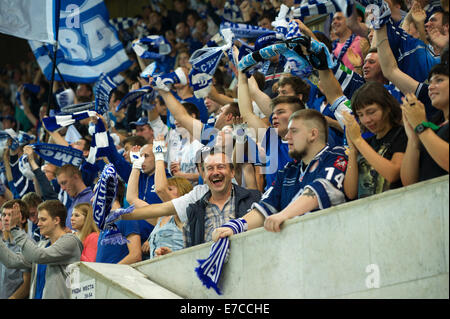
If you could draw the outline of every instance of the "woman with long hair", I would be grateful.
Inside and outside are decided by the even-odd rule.
[[[94,221],[93,216],[93,209],[91,203],[80,203],[74,207],[71,219],[71,223],[72,227],[76,232],[79,238],[83,244],[83,249],[80,261],[95,262],[96,258],[97,250],[97,244],[100,231]]]

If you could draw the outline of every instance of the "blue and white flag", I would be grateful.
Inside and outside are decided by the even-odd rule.
[[[228,237],[220,239],[212,245],[208,259],[198,260],[199,266],[195,270],[198,277],[207,288],[213,288],[217,294],[222,295],[218,285],[222,271],[223,266],[227,259],[229,251],[229,241]],[[248,227],[247,223],[244,219],[240,218],[229,221],[220,227],[227,227],[232,229],[234,234],[237,234],[246,231]]]
[[[77,121],[88,118],[94,116],[96,116],[96,112],[92,111],[83,111],[85,112],[81,112],[75,113],[71,115],[59,115],[47,117],[43,118],[43,122],[47,130],[51,131],[52,132],[63,127],[65,127],[73,124]]]
[[[54,0],[0,0],[0,33],[2,33],[29,40],[34,40],[49,43],[55,43],[56,28],[55,21],[55,13],[58,2]]]
[[[95,97],[95,108],[96,112],[102,115],[109,111],[109,103],[112,92],[118,85],[109,77],[106,74],[102,73],[98,81],[94,87]]]
[[[221,34],[224,29],[230,29],[236,38],[256,38],[262,35],[269,33],[276,33],[275,31],[257,26],[250,25],[241,23],[235,23],[227,21],[225,21],[220,24],[220,30]]]
[[[189,61],[192,66],[189,76],[190,85],[193,87],[195,98],[203,98],[208,95],[212,84],[212,78],[222,57],[227,50],[231,49],[233,37],[235,36],[231,29],[221,29],[221,33],[224,39],[225,43],[223,46],[217,47],[206,47],[196,50],[191,56]]]
[[[30,145],[39,156],[46,161],[59,167],[60,167],[66,164],[70,164],[79,167],[84,161],[83,152],[79,150],[68,146],[64,146],[55,144],[40,143],[36,143]]]
[[[132,63],[128,58],[122,44],[119,39],[113,26],[109,25],[109,15],[106,7],[102,0],[61,0],[58,47],[56,61],[58,69],[65,81],[79,83],[91,83],[96,82],[102,72],[112,77],[129,68]],[[30,46],[47,80],[51,80],[52,70],[53,46],[36,41],[29,41]],[[55,81],[62,81],[61,77],[56,72]]]

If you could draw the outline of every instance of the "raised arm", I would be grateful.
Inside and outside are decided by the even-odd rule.
[[[383,75],[397,87],[404,94],[410,93],[414,93],[419,83],[411,77],[399,69],[399,68],[389,43],[386,26],[383,27],[375,31],[377,42],[379,62],[382,69]]]
[[[185,108],[183,106],[174,96],[171,92],[167,92],[163,90],[157,90],[164,100],[166,105],[175,119],[177,121],[195,138],[193,139],[201,140],[201,135],[203,124],[200,120],[196,119],[189,115]]]

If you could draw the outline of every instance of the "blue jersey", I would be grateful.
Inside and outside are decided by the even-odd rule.
[[[10,164],[12,176],[12,182],[17,193],[17,195],[19,199],[23,196],[29,192],[34,192],[35,190],[33,181],[26,178],[21,172],[19,168],[19,157],[16,155],[12,156],[10,156]]]
[[[265,164],[261,165],[263,168],[262,173],[265,174],[266,184],[265,189],[268,189],[272,184],[276,178],[278,170],[282,169],[288,162],[292,161],[292,159],[289,155],[289,151],[287,142],[282,140],[282,139],[276,132],[274,128],[269,128],[266,132],[264,139],[261,145],[266,151],[266,159]]]
[[[392,23],[387,23],[387,32],[389,43],[400,70],[410,76],[418,82],[422,82],[426,81],[430,70],[435,64],[440,63],[440,57],[434,53],[431,47],[427,45],[422,41],[411,36],[406,32],[403,29],[395,27]]]
[[[347,158],[344,147],[339,147],[330,148],[328,145],[320,151],[308,165],[304,168],[302,162],[289,162],[282,170],[278,171],[275,181],[264,194],[260,202],[253,204],[253,207],[267,217],[280,212],[301,195],[307,187],[312,190],[317,196],[319,203],[319,209],[325,209],[338,204],[345,202],[345,196],[343,190],[343,183],[347,166]]]

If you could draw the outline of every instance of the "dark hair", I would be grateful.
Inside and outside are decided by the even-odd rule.
[[[231,114],[236,117],[239,116],[240,116],[240,111],[238,103],[234,102],[232,102],[231,104],[230,102],[227,112],[227,114]]]
[[[444,75],[448,77],[449,75],[449,66],[444,64],[440,64],[437,64],[432,67],[429,73],[428,80],[429,81],[433,75],[437,74]]]
[[[188,113],[190,115],[194,114],[196,119],[199,119],[200,115],[199,109],[198,108],[195,104],[188,102],[184,102],[182,103],[181,103],[185,109]]]
[[[141,136],[137,136],[138,135],[134,136],[130,136],[124,139],[122,144],[124,145],[128,143],[132,144],[132,146],[143,146],[148,143],[147,142],[145,138]]]
[[[28,206],[23,200],[17,199],[13,199],[4,203],[1,207],[1,213],[3,213],[4,209],[9,209],[13,208],[14,204],[18,203],[20,207],[20,211],[22,216],[26,220],[29,218],[29,211]],[[22,226],[28,222],[26,221],[25,222]]]
[[[49,215],[50,215],[52,219],[59,217],[60,221],[59,225],[63,228],[67,225],[65,225],[67,214],[67,210],[63,203],[58,200],[47,200],[42,203],[37,207],[38,211],[45,210],[46,210]]]
[[[125,185],[123,181],[119,179],[118,178],[117,191],[116,198],[117,200],[120,204],[122,206],[124,201],[125,193]]]
[[[202,166],[204,169],[204,164],[207,157],[217,154],[223,154],[227,160],[226,162],[228,163],[231,170],[234,170],[234,166],[230,156],[228,156],[222,148],[219,148],[213,147],[209,149],[209,152],[205,152],[205,151],[202,152],[203,162]]]
[[[281,87],[287,85],[291,85],[291,86],[295,92],[296,95],[302,94],[302,102],[307,103],[305,102],[309,100],[310,85],[300,78],[295,76],[284,76],[279,80],[278,84],[280,88]]]
[[[295,112],[290,116],[289,121],[300,119],[314,124],[314,127],[318,129],[320,134],[321,139],[326,143],[328,142],[328,125],[326,119],[323,114],[316,110],[312,109],[303,109]]]
[[[383,84],[376,82],[367,82],[358,89],[354,93],[351,100],[351,104],[352,110],[357,119],[356,111],[364,108],[369,105],[377,103],[382,109],[385,115],[388,114],[388,118],[392,126],[393,125],[400,125],[402,120],[402,114],[400,104],[389,92],[384,86]]]
[[[29,192],[23,196],[22,199],[26,204],[29,207],[36,207],[41,203],[43,202],[42,198],[34,192]]]
[[[305,109],[305,106],[303,102],[296,96],[279,96],[273,99],[271,104],[272,110],[278,105],[281,104],[290,104],[291,106],[291,110],[294,112],[303,109]]]

